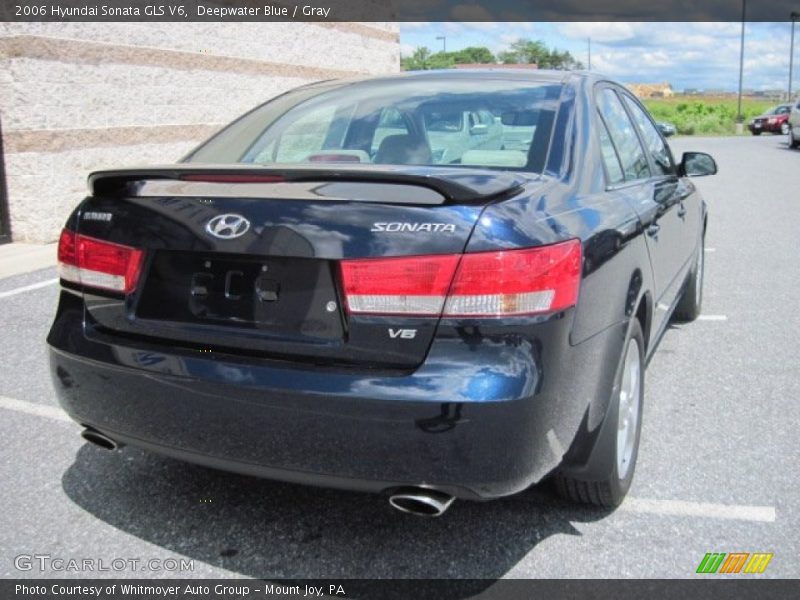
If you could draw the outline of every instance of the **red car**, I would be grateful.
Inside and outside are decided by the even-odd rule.
[[[763,132],[779,133],[784,135],[788,134],[789,128],[788,120],[791,109],[791,105],[786,104],[779,105],[769,110],[762,115],[754,118],[750,122],[748,127],[753,135],[759,135]]]

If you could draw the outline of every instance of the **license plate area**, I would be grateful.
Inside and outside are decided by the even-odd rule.
[[[262,330],[282,335],[337,339],[343,336],[344,326],[331,262],[318,259],[275,257],[253,257],[166,251],[158,251],[153,258],[136,311],[138,319],[219,325]]]

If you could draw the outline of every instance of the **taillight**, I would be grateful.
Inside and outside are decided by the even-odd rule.
[[[452,278],[459,260],[459,255],[437,255],[431,256],[349,260],[341,262],[341,267],[344,289],[349,313],[388,314],[405,314],[437,316],[441,313]]]
[[[496,316],[530,314],[562,310],[576,304],[581,270],[581,244],[579,240],[571,240],[567,242],[546,246],[519,250],[466,254],[462,258],[443,312],[449,316]]]
[[[581,272],[581,244],[579,240],[571,240],[563,243],[526,249],[453,255],[444,255],[375,259],[347,260],[341,263],[344,288],[348,310],[352,313],[479,317],[525,315],[563,310],[576,304]]]
[[[62,233],[59,241],[58,250],[59,276],[64,280],[90,287],[99,288],[125,294],[131,293],[135,288],[140,275],[144,254],[142,250],[81,235],[65,229]]]

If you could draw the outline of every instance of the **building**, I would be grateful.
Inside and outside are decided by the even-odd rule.
[[[92,170],[138,164],[174,162],[221,126],[256,105],[291,88],[317,80],[399,71],[399,26],[395,23],[345,23],[341,22],[293,23],[97,23],[75,22],[47,23],[5,23],[0,23],[0,235],[4,241],[55,241],[70,211],[85,194],[87,174]]]
[[[674,92],[670,83],[664,82],[662,83],[639,83],[627,84],[627,88],[635,95],[639,98],[673,97]]]

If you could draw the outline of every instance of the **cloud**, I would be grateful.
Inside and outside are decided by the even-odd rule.
[[[514,33],[507,33],[500,36],[500,41],[507,46],[517,41],[521,37]]]
[[[736,90],[738,83],[741,24],[733,22],[687,22],[679,23],[657,22],[594,22],[522,23],[499,23],[496,30],[472,23],[431,24],[427,29],[416,29],[408,34],[418,44],[432,46],[434,35],[447,35],[448,50],[455,50],[468,45],[485,45],[496,54],[505,49],[518,38],[542,39],[549,47],[570,51],[579,61],[587,62],[587,37],[592,41],[592,69],[628,83],[669,81],[677,91],[688,88]],[[746,23],[745,42],[744,89],[785,89],[788,83],[790,23],[754,23]],[[796,54],[794,79],[796,90],[800,85],[800,58]],[[800,52],[800,35],[797,35],[795,53]],[[407,28],[401,24],[401,34]]]
[[[645,82],[668,81],[678,90],[688,87],[733,90],[738,87],[738,77],[741,25],[737,23],[563,23],[558,26],[559,33],[568,39],[583,40],[590,36],[592,40],[592,68],[627,82]],[[789,54],[789,28],[784,24],[760,24],[750,23],[746,25],[743,87],[757,89],[781,89],[787,85]]]
[[[626,22],[614,23],[580,22],[559,24],[558,28],[559,32],[566,37],[576,39],[585,39],[591,37],[593,41],[609,43],[623,41],[632,39],[636,34],[635,24]]]

